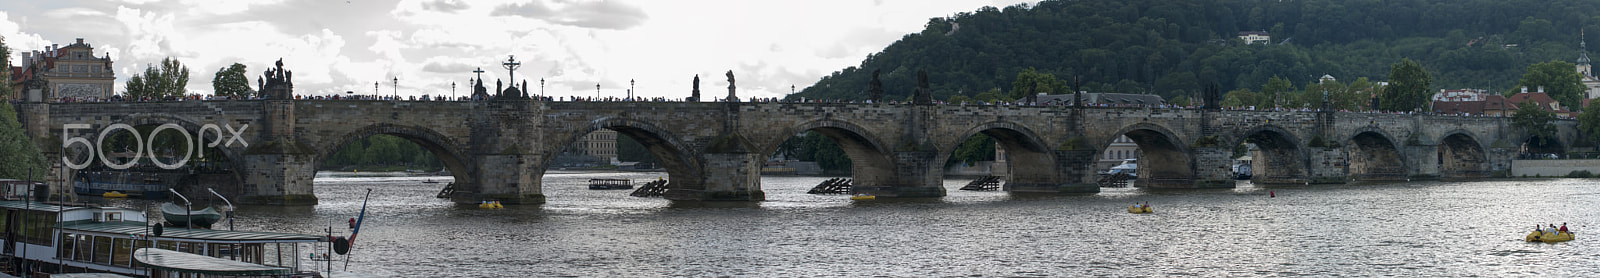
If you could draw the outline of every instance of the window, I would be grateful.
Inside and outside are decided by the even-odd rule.
[[[118,266],[131,267],[131,253],[133,252],[132,245],[132,239],[128,238],[117,238],[113,240],[112,257],[112,263]]]
[[[93,238],[94,246],[94,250],[92,258],[92,262],[100,264],[108,264],[110,261],[112,248],[113,244],[111,238],[106,236],[96,236]]]
[[[75,235],[67,233],[63,233],[59,243],[57,258],[71,258],[72,253],[74,246],[74,241],[76,241]]]
[[[74,236],[76,248],[73,259],[79,261],[90,261],[93,246],[92,243],[92,236],[79,234]]]

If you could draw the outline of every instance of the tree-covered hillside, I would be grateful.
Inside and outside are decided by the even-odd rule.
[[[1433,76],[1432,88],[1478,88],[1511,92],[1530,64],[1552,61],[1575,61],[1579,54],[1580,29],[1600,31],[1600,0],[1407,0],[1391,1],[1369,0],[1081,0],[1048,0],[1035,5],[1019,5],[1002,8],[986,7],[944,18],[931,18],[922,32],[908,35],[860,63],[827,76],[789,99],[864,99],[872,71],[881,69],[886,99],[906,99],[914,90],[916,70],[927,70],[936,99],[943,100],[958,94],[970,97],[995,88],[1009,95],[1020,73],[1031,68],[1064,80],[1065,85],[1040,91],[1064,94],[1076,82],[1085,91],[1158,94],[1168,98],[1197,95],[1206,84],[1217,83],[1223,92],[1239,89],[1258,90],[1276,75],[1290,81],[1293,87],[1303,87],[1326,74],[1347,82],[1363,77],[1386,82],[1391,66],[1407,58],[1417,61]],[[1248,45],[1235,37],[1239,31],[1269,31],[1272,43]]]

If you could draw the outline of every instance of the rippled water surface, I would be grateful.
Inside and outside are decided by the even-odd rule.
[[[922,200],[849,201],[845,196],[810,195],[803,193],[827,177],[763,177],[762,182],[768,201],[716,207],[682,205],[657,198],[630,197],[627,190],[587,190],[588,178],[656,179],[665,173],[594,173],[553,171],[544,177],[547,204],[485,210],[432,197],[445,183],[423,184],[430,177],[318,175],[315,190],[321,204],[311,207],[243,207],[239,212],[238,228],[320,234],[328,227],[345,233],[344,221],[360,211],[364,189],[374,189],[366,223],[351,256],[350,271],[404,277],[579,276],[583,277],[734,276],[818,277],[1061,276],[1377,276],[1400,275],[1509,277],[1542,275],[1600,277],[1596,237],[1584,235],[1595,228],[1600,189],[1596,180],[1576,179],[1439,182],[1260,188],[1242,182],[1237,189],[1162,191],[1116,188],[1089,195],[1020,195],[956,190],[968,180],[946,179],[947,197]],[[1579,235],[1579,240],[1557,244],[1527,243],[1522,240],[1533,224],[1565,223]],[[1128,214],[1125,207],[1137,202],[1149,202],[1157,212],[1144,215]]]

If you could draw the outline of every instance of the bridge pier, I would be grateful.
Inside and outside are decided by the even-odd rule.
[[[458,204],[474,204],[484,201],[498,201],[504,204],[541,204],[545,202],[545,197],[542,193],[542,165],[538,165],[535,161],[543,161],[534,155],[518,154],[479,154],[471,157],[471,181],[457,181],[458,190],[450,199]]]
[[[860,173],[863,167],[857,167],[856,180],[857,184],[853,188],[854,192],[870,194],[880,197],[913,198],[923,198],[944,197],[946,193],[943,183],[942,162],[933,162],[939,153],[932,151],[894,151],[894,169],[866,169],[884,171],[879,173]],[[869,183],[876,180],[882,183]]]
[[[1343,184],[1347,183],[1349,176],[1349,160],[1346,152],[1341,148],[1311,147],[1307,149],[1310,162],[1310,166],[1307,170],[1309,177],[1308,184]]]
[[[316,173],[315,152],[310,148],[289,140],[275,140],[255,145],[245,151],[239,169],[243,170],[244,183],[241,189],[243,195],[240,199],[241,203],[271,205],[315,205],[318,201],[312,192],[313,179]]]
[[[725,153],[709,153],[703,154],[705,164],[702,170],[705,175],[701,179],[704,183],[703,190],[692,194],[677,194],[672,200],[697,201],[762,201],[766,198],[759,184],[761,163],[763,159],[759,153],[745,152],[729,152]]]
[[[1234,162],[1232,155],[1233,151],[1231,146],[1203,146],[1191,148],[1191,154],[1195,161],[1193,179],[1186,188],[1232,188],[1236,187],[1232,166]]]
[[[1094,170],[1094,165],[1099,154],[1092,150],[1057,150],[1050,153],[1051,165],[1025,165],[1014,163],[1008,166],[1013,177],[1005,181],[1002,190],[1009,192],[1048,193],[1098,193],[1100,188],[1096,181],[1098,177]],[[1030,167],[1049,167],[1046,169],[1027,169]]]

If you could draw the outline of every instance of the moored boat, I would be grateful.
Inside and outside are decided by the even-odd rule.
[[[859,193],[854,195],[849,198],[852,200],[875,200],[875,196],[873,195],[863,193]]]
[[[83,195],[102,195],[108,192],[115,192],[150,199],[163,199],[167,197],[167,190],[176,187],[185,179],[189,178],[192,174],[182,172],[166,170],[160,171],[116,171],[79,171],[73,183],[74,192]]]
[[[222,218],[222,214],[218,212],[213,208],[209,207],[199,210],[189,210],[184,207],[169,202],[161,204],[163,219],[167,225],[175,227],[183,227],[193,222],[194,227],[207,228]]]
[[[100,195],[103,197],[106,198],[126,198],[130,195],[115,191],[109,191],[111,192],[106,192]]]
[[[141,277],[168,277],[177,273],[196,273],[258,277],[317,277],[317,273],[301,268],[302,251],[316,252],[315,246],[301,246],[329,241],[327,236],[263,232],[152,227],[142,211],[134,209],[20,200],[0,200],[0,213],[17,217],[14,221],[0,222],[6,243],[3,253],[26,262],[28,270],[40,273],[68,273],[99,272]],[[158,260],[163,254],[170,258],[179,257],[174,260]]]

